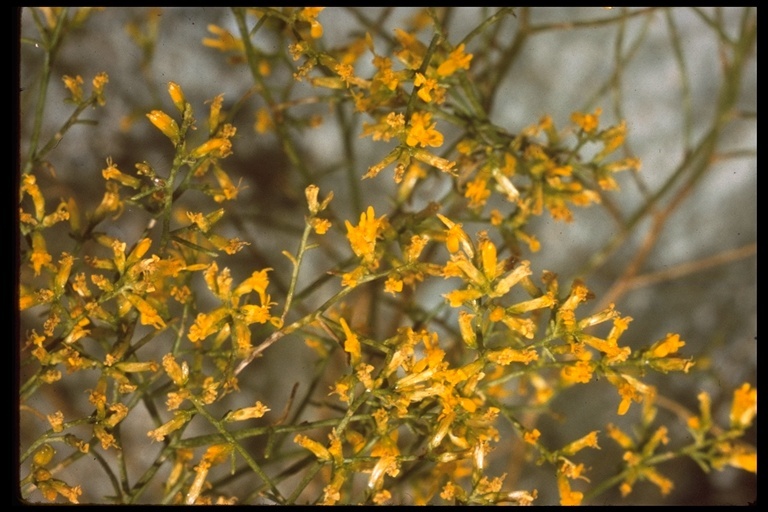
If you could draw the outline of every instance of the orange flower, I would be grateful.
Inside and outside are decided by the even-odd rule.
[[[586,133],[590,134],[596,131],[599,125],[599,117],[602,112],[602,108],[597,108],[592,115],[579,112],[574,112],[571,116],[571,121],[582,129]]]
[[[424,147],[428,145],[434,147],[440,147],[443,143],[443,135],[435,129],[436,122],[431,122],[432,113],[415,112],[411,117],[407,133],[406,142],[409,146],[414,147],[418,145]]]
[[[741,387],[734,392],[733,404],[730,413],[730,422],[732,427],[743,429],[748,428],[752,423],[756,415],[757,405],[757,390],[752,388],[749,383],[744,383]]]
[[[376,219],[373,207],[369,206],[365,212],[361,214],[358,226],[354,226],[348,221],[344,221],[347,228],[347,237],[353,250],[358,257],[362,258],[364,263],[369,266],[374,268],[379,265],[375,258],[374,250],[375,252],[376,241],[379,237],[386,224],[386,220],[384,216]]]
[[[464,53],[465,45],[462,43],[451,52],[446,60],[442,63],[440,65],[437,70],[437,74],[443,77],[449,76],[456,72],[459,69],[469,69],[470,63],[474,55]]]

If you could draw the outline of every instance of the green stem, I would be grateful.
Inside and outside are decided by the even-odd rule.
[[[198,412],[203,416],[216,428],[226,441],[229,444],[243,457],[248,465],[262,480],[269,487],[280,504],[284,504],[284,500],[281,495],[279,490],[260,466],[251,456],[249,452],[237,441],[229,431],[224,428],[222,422],[213,417],[199,401],[197,398],[190,398]]]

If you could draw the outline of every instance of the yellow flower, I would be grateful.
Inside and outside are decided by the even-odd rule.
[[[53,432],[61,432],[63,429],[64,416],[61,411],[57,411],[54,413],[46,416],[46,417],[52,428]],[[40,465],[46,465],[44,464],[37,464]],[[43,445],[49,447],[49,445]],[[34,456],[37,457],[37,454]]]
[[[244,45],[241,39],[235,37],[227,30],[210,23],[206,29],[218,38],[204,38],[202,41],[203,45],[208,47],[215,48],[223,52],[231,51],[242,52],[244,51]]]
[[[446,233],[446,247],[450,253],[456,253],[459,249],[460,245],[468,257],[472,258],[474,255],[474,251],[472,247],[471,241],[468,236],[464,231],[461,224],[455,223],[438,212],[437,217],[446,225],[448,229]]]
[[[632,401],[640,402],[645,398],[652,398],[655,394],[655,388],[643,383],[631,376],[623,374],[618,375],[608,374],[608,379],[617,389],[622,399],[618,409],[618,415],[624,415],[628,410]]]
[[[156,329],[160,329],[164,328],[166,324],[160,316],[155,308],[151,306],[148,302],[137,295],[129,293],[124,294],[128,300],[140,313],[140,322],[144,325],[152,325]]]
[[[34,473],[37,480],[36,485],[46,499],[52,501],[56,499],[57,493],[68,499],[69,503],[78,504],[78,498],[82,493],[81,486],[71,486],[60,480],[51,478],[50,473],[46,470],[40,470]],[[39,477],[42,472],[46,475],[44,478]]]
[[[340,322],[345,334],[346,338],[344,342],[344,350],[350,354],[350,362],[352,367],[356,367],[362,358],[360,342],[355,334],[351,330],[345,319],[341,317]]]
[[[341,283],[343,287],[353,287],[357,286],[358,282],[362,279],[367,275],[367,269],[363,266],[358,266],[353,270],[349,272],[342,274],[342,281]]]
[[[402,279],[394,275],[390,275],[385,283],[385,292],[390,293],[394,295],[402,291],[403,289],[403,283]]]
[[[454,168],[457,163],[437,156],[421,148],[417,148],[411,152],[414,159],[422,162],[437,168],[444,172],[454,174]],[[441,142],[442,140],[442,135],[435,131],[440,137]]]
[[[217,137],[209,140],[199,146],[190,153],[191,158],[202,158],[208,156],[215,158],[225,158],[232,153],[232,145],[229,139]]]
[[[734,392],[733,404],[730,413],[730,423],[732,428],[745,429],[751,425],[756,415],[757,407],[757,390],[752,388],[749,383],[744,383],[741,387]]]
[[[271,410],[259,401],[258,400],[254,406],[238,409],[229,413],[225,416],[224,421],[230,422],[262,417],[267,412]]]
[[[443,135],[435,129],[436,122],[431,122],[432,113],[416,112],[411,117],[407,133],[406,142],[409,146],[413,147],[419,145],[423,147],[427,146],[438,147],[443,144]]]
[[[166,436],[184,426],[191,418],[191,414],[186,411],[176,411],[173,418],[169,421],[157,428],[148,432],[146,435],[156,441],[163,441]]]
[[[353,250],[358,257],[362,258],[364,263],[369,266],[374,268],[378,265],[374,253],[377,239],[386,225],[386,220],[384,216],[376,219],[373,206],[369,206],[365,212],[361,214],[358,226],[353,226],[349,221],[345,221],[347,232],[347,237]]]
[[[185,110],[186,102],[185,96],[182,89],[179,85],[174,82],[170,81],[168,84],[168,91],[171,98],[174,104],[179,111],[182,115]]]
[[[487,187],[487,180],[479,176],[467,184],[464,195],[469,201],[468,208],[478,208],[484,206],[491,192]]]
[[[294,437],[294,441],[295,443],[312,452],[319,460],[326,461],[332,460],[332,456],[328,449],[323,446],[322,444],[307,437],[299,434]]]
[[[583,437],[566,445],[560,452],[566,455],[573,455],[579,451],[587,447],[599,449],[597,438],[598,431],[593,431]]]
[[[117,219],[121,214],[124,209],[124,203],[121,199],[119,193],[119,187],[115,182],[108,181],[105,185],[106,190],[104,195],[100,204],[96,209],[93,215],[92,222],[97,223],[104,219],[108,213],[116,213],[112,218]]]
[[[527,365],[531,362],[538,360],[538,354],[534,348],[529,347],[524,350],[518,350],[508,347],[503,349],[491,351],[487,353],[488,360],[503,367],[514,362],[521,362]]]
[[[83,81],[82,77],[78,75],[74,77],[71,77],[67,75],[63,75],[63,81],[65,86],[69,91],[71,95],[71,100],[77,103],[81,103],[83,98],[83,92],[82,87]]]
[[[45,240],[39,231],[34,231],[32,234],[32,246],[33,250],[30,256],[30,260],[36,276],[39,275],[42,267],[52,268],[52,256],[48,253]]]
[[[103,72],[96,75],[92,81],[93,88],[93,92],[96,98],[97,102],[100,106],[105,106],[104,91],[105,84],[109,82],[108,75]]]
[[[244,320],[246,324],[258,323],[263,324],[270,320],[269,308],[269,304],[258,306],[260,305],[254,305],[246,304],[239,309],[244,316]]]
[[[155,127],[156,127],[174,143],[174,145],[178,144],[180,140],[180,130],[178,124],[167,114],[159,110],[154,110],[145,115]]]
[[[728,442],[724,442],[717,445],[718,449],[722,455],[717,457],[713,462],[713,467],[720,470],[726,465],[729,465],[755,474],[757,470],[757,454],[754,448],[743,444],[733,445]]]
[[[451,52],[446,60],[442,63],[440,65],[437,70],[437,74],[443,77],[449,76],[456,72],[459,69],[463,69],[468,70],[473,56],[472,54],[466,54],[464,50],[466,46],[462,43]]]
[[[174,356],[170,353],[163,356],[162,364],[165,371],[177,387],[178,386],[182,386],[186,383],[189,376],[189,368],[186,362],[182,362],[180,366],[176,361]]]
[[[581,492],[571,490],[570,482],[565,474],[559,474],[557,478],[557,483],[560,496],[560,505],[565,506],[571,506],[580,505],[583,499],[583,493]]]
[[[464,303],[472,301],[482,296],[482,292],[474,288],[469,288],[462,290],[455,290],[443,295],[449,302],[451,307],[461,307]]]
[[[255,131],[260,134],[263,134],[274,129],[274,125],[271,114],[264,108],[260,108],[256,113],[256,120],[254,126]]]
[[[595,161],[599,161],[607,155],[611,153],[621,146],[624,142],[626,137],[626,121],[624,120],[618,125],[605,130],[601,137],[604,143],[604,148],[594,157]]]
[[[201,313],[198,314],[194,323],[190,328],[188,334],[188,338],[193,342],[201,341],[218,331],[221,327],[220,323],[228,313],[224,308],[220,308],[209,314]]]
[[[414,80],[414,85],[419,88],[417,94],[424,102],[429,103],[433,101],[432,92],[435,91],[435,102],[440,103],[444,102],[445,90],[439,87],[437,80],[433,78],[426,78],[422,73],[416,73]]]
[[[403,48],[394,52],[398,59],[410,69],[420,69],[427,50],[426,46],[410,33],[404,30],[397,28],[395,31],[395,37]]]
[[[269,305],[269,297],[266,293],[266,290],[269,284],[268,272],[272,270],[271,268],[266,268],[261,270],[253,272],[250,277],[246,279],[237,287],[233,293],[233,298],[236,300],[243,295],[255,291],[259,296],[262,305]]]
[[[586,360],[580,360],[566,366],[561,369],[561,377],[566,383],[571,384],[578,382],[581,383],[587,383],[591,380],[594,368],[594,364]]]
[[[369,87],[362,79],[356,79],[355,83],[361,87],[370,88],[372,95],[376,97],[387,97],[391,91],[395,91],[400,82],[403,72],[396,72],[392,70],[392,62],[390,58],[374,55],[373,64],[377,69],[377,73],[373,76]]]
[[[315,232],[320,235],[324,234],[331,228],[332,224],[328,219],[313,218],[309,221]]]
[[[602,112],[602,108],[596,108],[593,114],[587,114],[579,112],[574,112],[571,116],[571,121],[582,129],[586,133],[590,134],[596,131],[599,125],[599,117]]]
[[[527,431],[524,432],[523,437],[524,441],[529,444],[535,445],[540,437],[541,433],[538,429],[534,428],[533,430]]]
[[[323,34],[323,27],[316,19],[319,14],[325,7],[305,7],[298,13],[298,18],[309,23],[310,25],[310,34],[313,39],[319,39]]]
[[[323,488],[323,500],[318,504],[323,505],[333,505],[341,499],[340,491],[341,487],[347,479],[346,471],[343,469],[339,469],[334,472],[331,483]]]
[[[117,165],[114,164],[111,157],[108,157],[106,161],[107,163],[107,168],[102,170],[102,175],[105,180],[114,180],[126,186],[128,186],[134,189],[138,189],[141,185],[141,180],[135,177],[125,174],[118,170]]]

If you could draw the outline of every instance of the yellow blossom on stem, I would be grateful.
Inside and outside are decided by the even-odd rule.
[[[175,120],[161,110],[154,110],[146,115],[152,124],[157,128],[176,145],[180,142],[180,138],[181,136],[179,127]]]
[[[511,364],[513,362],[520,362],[528,365],[530,362],[538,360],[538,354],[534,348],[530,347],[523,350],[519,350],[508,347],[503,349],[490,351],[487,354],[488,361],[504,366]]]
[[[166,436],[182,427],[191,419],[192,415],[189,411],[176,411],[173,418],[169,421],[157,428],[148,432],[147,436],[158,442],[163,441]]]
[[[101,106],[105,106],[104,89],[109,80],[108,75],[103,72],[96,75],[92,81],[93,89],[93,94],[95,95],[97,103]]]
[[[446,247],[450,253],[458,252],[460,245],[468,257],[472,258],[474,255],[474,250],[470,238],[464,231],[461,224],[455,223],[443,215],[438,213],[437,216],[448,228],[446,235]]]
[[[425,45],[418,40],[415,36],[408,32],[399,28],[395,28],[395,37],[403,48],[395,52],[398,59],[410,69],[416,70],[420,68],[426,54],[427,49]]]
[[[390,275],[387,279],[385,283],[385,292],[395,295],[403,290],[403,280],[399,277],[395,275]]]
[[[489,296],[492,297],[501,297],[508,293],[511,288],[533,273],[530,268],[530,261],[524,260],[516,267],[497,282]]]
[[[36,177],[31,174],[27,174],[22,178],[21,191],[29,195],[33,201],[35,212],[34,219],[38,222],[42,222],[45,215],[45,200],[36,181]]]
[[[753,447],[742,444],[735,444],[725,441],[717,445],[718,454],[712,464],[714,468],[720,470],[727,465],[753,473],[757,473],[757,452]]]
[[[537,443],[541,433],[538,429],[534,428],[533,430],[528,430],[523,433],[523,439],[526,443],[534,445]]]
[[[598,431],[593,431],[577,440],[570,443],[560,450],[561,453],[565,455],[573,455],[586,447],[600,449],[598,445],[597,438]]]
[[[196,318],[194,323],[190,328],[188,334],[188,338],[193,342],[201,341],[218,331],[221,327],[220,322],[224,321],[225,317],[229,314],[225,308],[220,308],[208,314],[203,313],[199,313]]]
[[[269,313],[270,309],[270,305],[275,303],[268,303],[260,306],[247,304],[241,307],[240,310],[244,317],[245,323],[248,325],[255,323],[263,324],[269,322],[271,317]],[[268,295],[266,299],[270,299]]]
[[[443,102],[445,98],[445,90],[439,86],[438,81],[433,78],[427,78],[421,73],[416,73],[414,80],[414,84],[418,89],[417,94],[424,102],[429,103],[435,100],[435,102],[439,104]],[[432,92],[435,92],[435,98],[432,97]]]
[[[561,473],[557,478],[557,483],[560,496],[560,505],[565,506],[572,506],[581,505],[583,498],[583,493],[571,490],[570,482],[567,476]]]
[[[269,295],[265,292],[269,284],[268,272],[272,270],[272,268],[266,268],[258,271],[255,271],[235,289],[232,295],[235,301],[236,300],[243,295],[255,291],[259,296],[262,305],[269,305]]]
[[[229,176],[219,165],[213,165],[213,175],[221,188],[212,190],[213,194],[212,197],[218,204],[226,200],[232,200],[236,199],[239,193],[241,180],[237,186],[234,185]],[[221,158],[228,156],[221,152]]]
[[[626,121],[624,120],[618,125],[607,129],[601,136],[605,147],[594,157],[594,161],[599,161],[623,145],[626,137]]]
[[[409,146],[413,147],[417,145],[423,147],[427,146],[438,147],[443,144],[443,135],[435,129],[436,122],[431,122],[432,114],[427,112],[415,112],[411,117],[407,131],[406,142]]]
[[[451,307],[460,307],[464,304],[479,298],[483,295],[483,292],[474,288],[466,288],[468,289],[455,290],[443,295],[448,301]]]
[[[51,478],[50,473],[46,470],[42,469],[35,473],[36,485],[45,498],[50,501],[55,500],[57,495],[65,497],[70,503],[79,504],[78,498],[82,493],[81,486],[71,486],[60,480]],[[40,473],[45,473],[47,476],[41,478]]]
[[[168,92],[175,106],[179,112],[183,114],[185,110],[186,106],[186,99],[181,86],[176,83],[172,81],[168,81]]]
[[[341,499],[341,495],[340,491],[342,486],[347,479],[346,471],[342,469],[337,469],[334,473],[330,484],[323,488],[323,498],[319,505],[334,505]]]
[[[162,364],[165,371],[172,380],[176,386],[183,386],[187,382],[189,375],[189,369],[187,363],[183,361],[181,365],[176,362],[175,357],[170,353],[163,356]]]
[[[167,325],[154,307],[150,305],[147,301],[137,295],[126,292],[125,296],[128,300],[140,313],[140,322],[144,325],[151,325],[157,329],[162,329]]]
[[[579,112],[574,112],[571,116],[571,121],[578,126],[585,132],[589,134],[594,133],[597,129],[599,125],[599,117],[602,113],[602,109],[598,107],[595,110],[593,114],[587,114]]]
[[[82,87],[83,81],[82,77],[78,75],[74,77],[72,77],[64,74],[63,81],[65,86],[71,95],[71,100],[78,104],[82,102],[83,98],[83,92]]]
[[[310,34],[313,39],[317,39],[323,36],[323,28],[316,18],[325,7],[305,7],[299,12],[298,17],[301,20],[308,22],[310,25]]]
[[[240,52],[244,52],[244,45],[241,39],[234,36],[227,30],[213,24],[208,24],[207,29],[217,38],[204,38],[201,43],[205,46],[217,49],[223,52],[233,51]]]
[[[56,411],[55,413],[46,416],[46,417],[54,432],[60,432],[63,430],[64,414],[60,411]],[[38,464],[41,465],[46,465],[44,464]],[[49,446],[48,444],[44,446]]]
[[[41,232],[35,231],[31,233],[32,243],[32,252],[30,255],[30,262],[34,270],[36,276],[40,274],[40,272],[43,267],[52,268],[52,256],[48,253],[45,240]]]
[[[488,197],[490,196],[491,192],[487,187],[487,180],[480,176],[467,183],[464,195],[469,201],[468,208],[479,208],[485,205]]]
[[[92,219],[92,223],[97,223],[104,219],[109,213],[116,213],[112,218],[117,220],[124,208],[124,203],[121,199],[119,193],[119,187],[116,182],[108,181],[105,185],[106,190],[101,202],[94,212]]]
[[[362,358],[361,350],[361,346],[357,336],[352,331],[344,318],[340,318],[340,323],[346,337],[344,344],[344,349],[350,356],[350,365],[355,368]]]
[[[757,390],[751,387],[750,383],[744,383],[740,388],[734,391],[732,407],[730,413],[730,421],[731,427],[742,430],[750,427],[756,415],[757,409]]]
[[[609,373],[607,376],[608,380],[616,387],[622,399],[618,409],[618,415],[624,415],[628,410],[632,401],[639,402],[646,398],[653,398],[655,395],[655,388],[643,383],[631,376],[624,374],[617,374]]]
[[[411,153],[414,159],[440,169],[443,172],[454,174],[454,168],[457,163],[437,156],[421,148],[416,148],[411,150]],[[441,141],[442,139],[442,135],[440,135]]]
[[[587,360],[580,360],[569,364],[561,369],[561,376],[564,382],[568,384],[579,383],[588,383],[592,377],[594,369],[594,363]]]
[[[347,237],[354,252],[358,257],[362,258],[364,263],[373,268],[379,265],[375,257],[376,240],[380,237],[381,233],[386,225],[386,220],[384,216],[380,217],[376,220],[373,206],[369,206],[365,212],[361,214],[358,226],[353,226],[349,221],[345,221],[345,225],[347,229]]]
[[[190,154],[191,157],[197,159],[205,157],[218,158],[225,158],[232,153],[232,146],[230,140],[226,138],[220,138],[218,137],[210,139],[193,150]]]
[[[342,279],[341,283],[343,287],[355,287],[368,273],[366,267],[361,265],[349,272],[342,274]]]
[[[133,176],[128,175],[118,170],[117,165],[115,165],[110,156],[107,160],[107,168],[102,170],[102,175],[105,180],[114,180],[126,186],[128,186],[134,189],[138,189],[141,185],[141,180]]]
[[[294,442],[297,444],[310,451],[321,461],[332,461],[332,456],[328,449],[320,443],[300,434],[294,437]]]
[[[473,56],[474,55],[465,53],[465,45],[462,43],[451,52],[446,60],[441,63],[437,70],[437,74],[443,77],[450,76],[460,69],[468,70]]]

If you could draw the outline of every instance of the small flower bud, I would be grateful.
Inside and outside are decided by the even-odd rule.
[[[170,81],[168,84],[168,91],[171,98],[174,104],[180,113],[184,113],[186,101],[185,96],[182,89],[179,85],[174,82]]]
[[[180,140],[180,130],[177,123],[169,116],[165,113],[159,110],[154,110],[146,115],[151,123],[156,127],[174,143],[174,145],[178,144]]]

